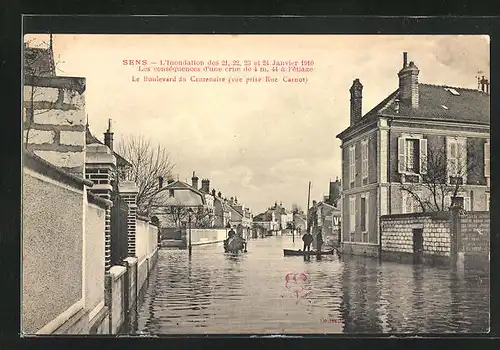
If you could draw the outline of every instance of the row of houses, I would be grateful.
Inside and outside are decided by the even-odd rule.
[[[159,225],[162,239],[180,239],[181,230],[189,225],[193,228],[219,229],[224,228],[233,228],[244,236],[249,235],[252,224],[253,215],[251,209],[238,201],[237,197],[225,198],[221,192],[210,188],[210,179],[201,179],[201,186],[199,186],[199,178],[193,171],[191,184],[179,180],[169,179],[165,185],[162,176],[158,180],[158,189],[151,198],[150,207],[152,217]]]
[[[403,53],[403,66],[397,74],[397,88],[366,114],[362,113],[363,86],[359,79],[355,79],[350,89],[350,126],[336,136],[341,140],[342,160],[341,228],[342,234],[341,240],[344,251],[349,253],[379,256],[389,236],[384,234],[385,216],[404,215],[416,217],[422,213],[445,212],[452,206],[459,207],[464,212],[490,212],[490,110],[489,81],[483,77],[478,79],[478,90],[440,85],[419,83],[419,70],[414,62],[408,62],[407,53]],[[422,240],[422,231],[412,238],[417,242]],[[410,236],[409,251],[412,245]]]

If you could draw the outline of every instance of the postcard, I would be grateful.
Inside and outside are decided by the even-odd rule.
[[[21,329],[24,336],[65,334],[154,336],[197,334],[313,334],[488,333],[490,325],[490,43],[488,35],[378,35],[66,34],[25,34],[23,50],[23,173]]]

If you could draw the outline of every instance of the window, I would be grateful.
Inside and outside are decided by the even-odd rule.
[[[470,211],[471,209],[471,204],[470,197],[466,196],[466,194],[464,193],[460,193],[460,194],[456,196],[453,200],[452,202],[451,197],[452,196],[446,196],[445,199],[445,206],[444,210],[448,210],[450,208],[452,204],[457,205],[466,211]]]
[[[465,178],[467,174],[467,161],[466,138],[447,138],[447,157],[448,173],[450,182],[454,183],[457,181],[465,183]]]
[[[350,233],[355,232],[356,212],[356,199],[354,196],[349,198],[349,231],[352,232]]]
[[[361,143],[361,155],[362,161],[361,165],[362,173],[362,184],[367,186],[368,182],[368,140],[366,140]]]
[[[427,152],[427,140],[420,136],[418,137],[402,137],[398,138],[398,171],[402,174],[426,174]]]
[[[350,187],[353,188],[355,183],[355,145],[353,145],[349,147],[349,175]]]
[[[413,192],[415,194],[412,194],[406,191],[402,191],[402,213],[415,213],[422,212],[422,208],[418,199],[422,200],[422,193],[421,191],[417,191]],[[417,198],[414,197],[416,196]]]
[[[360,213],[361,231],[363,232],[367,232],[368,224],[369,200],[368,202],[369,195],[368,193],[361,195],[361,208]]]
[[[416,139],[406,139],[405,142],[405,153],[406,171],[409,172],[414,173],[418,173],[419,171],[419,149],[418,140]]]

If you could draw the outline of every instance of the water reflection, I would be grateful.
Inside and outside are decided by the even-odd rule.
[[[323,256],[320,262],[314,256],[306,260],[300,257],[283,257],[282,249],[294,247],[291,241],[283,236],[252,240],[247,254],[224,254],[221,245],[194,246],[191,260],[184,250],[160,250],[156,272],[152,276],[134,326],[136,332],[156,334],[174,333],[313,333],[468,332],[487,332],[489,323],[489,277],[474,272],[458,275],[449,269],[390,262],[381,263],[376,259],[348,256]],[[308,276],[303,281],[304,296],[298,297],[286,286],[285,275],[294,273]]]

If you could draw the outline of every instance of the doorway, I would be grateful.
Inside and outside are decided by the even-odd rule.
[[[423,259],[423,229],[421,228],[414,228],[413,231],[413,244],[414,262],[419,263],[421,263]]]

